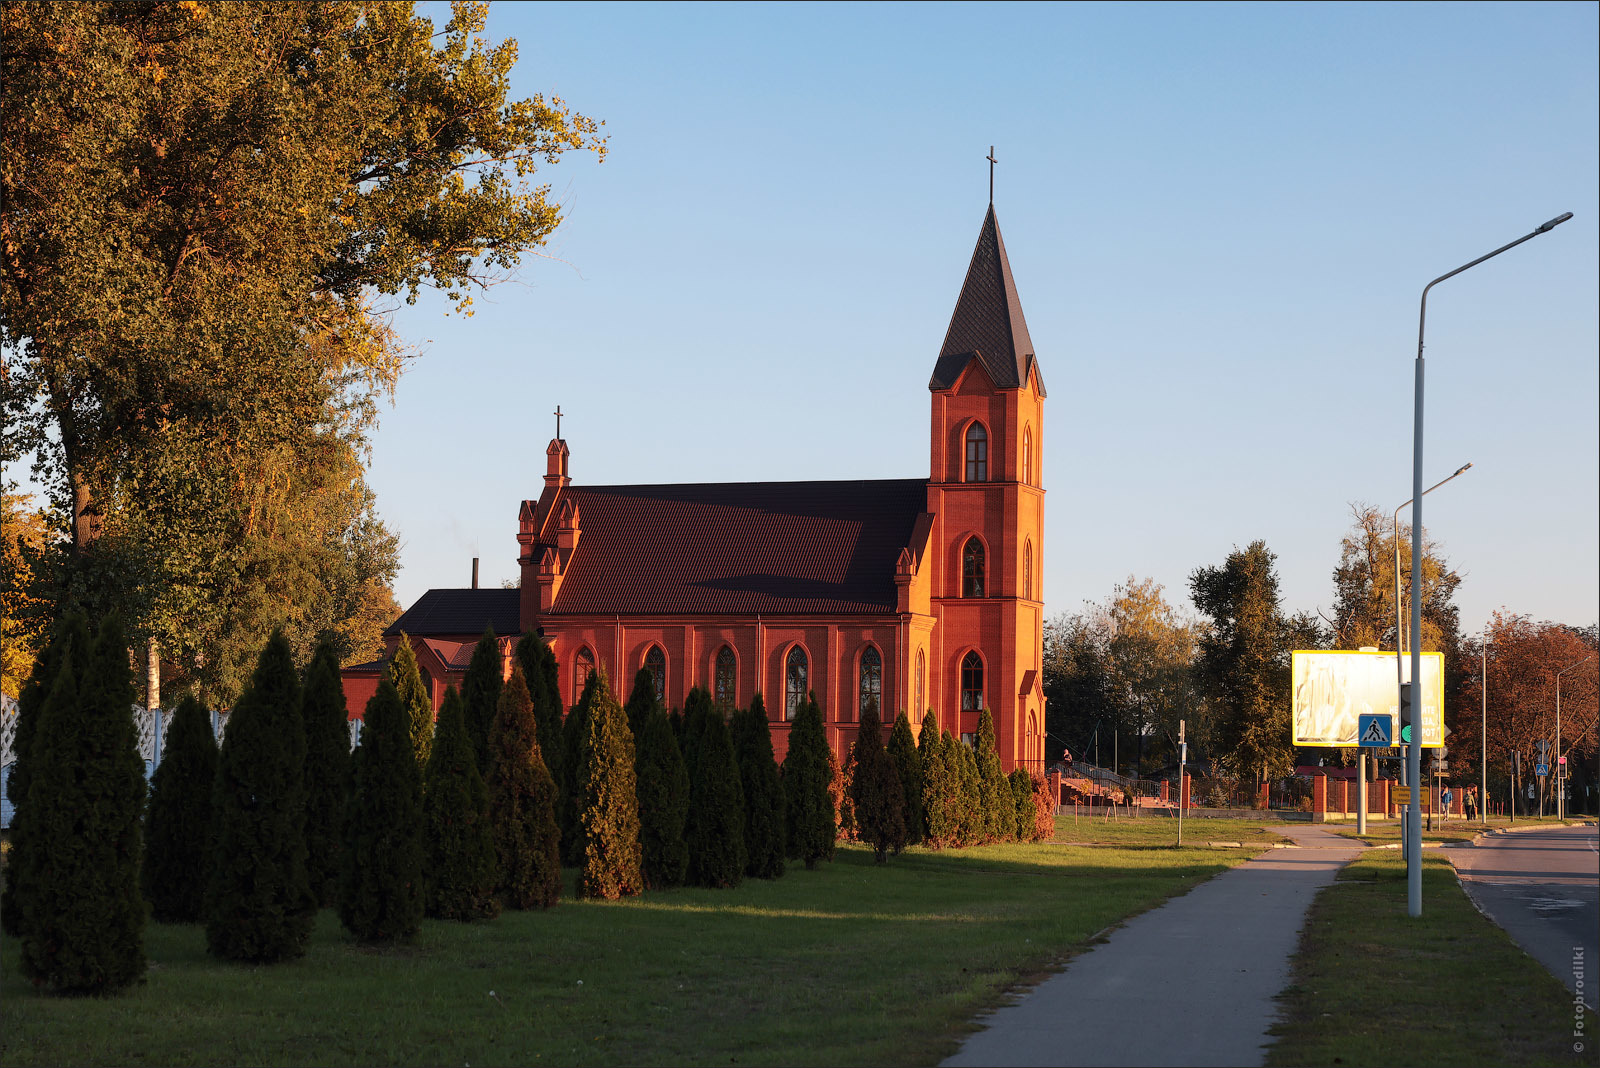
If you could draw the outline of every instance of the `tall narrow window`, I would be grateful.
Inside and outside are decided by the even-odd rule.
[[[964,657],[961,667],[961,706],[963,712],[980,712],[984,707],[983,663],[976,651],[971,651]]]
[[[574,660],[573,677],[572,704],[576,705],[589,678],[595,671],[596,664],[594,655],[588,647],[579,648]]]
[[[805,700],[807,688],[808,662],[805,652],[799,645],[794,645],[786,657],[785,672],[785,720],[793,720],[801,703]]]
[[[988,480],[987,447],[987,433],[981,424],[974,422],[967,432],[965,440],[965,482],[982,482]]]
[[[1033,600],[1033,548],[1030,540],[1025,542],[1023,566],[1023,599]]]
[[[965,544],[962,555],[962,597],[981,598],[985,596],[985,552],[982,542],[974,535]]]
[[[724,708],[731,708],[737,705],[736,662],[735,654],[729,646],[723,645],[717,655],[715,669],[715,698],[717,703]]]
[[[1023,482],[1030,485],[1034,483],[1033,474],[1033,443],[1031,427],[1025,427],[1023,442]]]
[[[919,649],[917,653],[915,673],[915,695],[914,712],[920,723],[920,718],[928,709],[926,698],[926,666],[924,650]]]
[[[652,645],[644,660],[644,667],[652,676],[656,701],[665,704],[666,661],[664,652],[659,645]]]
[[[880,652],[874,647],[869,646],[863,652],[860,660],[858,690],[858,717],[866,711],[869,703],[876,706],[882,720],[882,662]]]

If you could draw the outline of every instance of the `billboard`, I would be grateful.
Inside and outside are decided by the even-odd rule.
[[[1358,717],[1363,714],[1390,714],[1393,718],[1393,733],[1398,746],[1400,730],[1395,652],[1294,651],[1292,655],[1292,699],[1293,745],[1313,747],[1357,747]],[[1443,747],[1443,654],[1434,652],[1421,654],[1421,744],[1426,748]],[[1408,682],[1410,674],[1410,654],[1402,654],[1401,667]]]

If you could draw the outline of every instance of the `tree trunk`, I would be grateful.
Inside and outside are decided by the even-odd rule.
[[[149,639],[147,650],[147,709],[154,710],[161,708],[161,677],[159,655],[159,646],[157,640],[153,637]]]

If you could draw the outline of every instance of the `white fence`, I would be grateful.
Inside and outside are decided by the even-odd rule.
[[[0,694],[0,782],[5,787],[0,793],[0,828],[10,828],[14,807],[9,791],[10,775],[15,762],[15,739],[18,707],[16,699]],[[150,710],[134,704],[132,711],[138,736],[138,749],[144,764],[147,781],[151,778],[163,755],[166,731],[170,724],[171,714],[160,709]],[[212,711],[210,715],[213,734],[220,746],[223,739],[229,715],[228,711]],[[359,743],[361,720],[351,720],[349,724],[351,749]]]

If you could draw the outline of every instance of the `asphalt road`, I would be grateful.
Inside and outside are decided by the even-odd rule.
[[[1584,1001],[1591,1010],[1596,1008],[1596,993],[1600,988],[1600,843],[1594,823],[1582,826],[1556,827],[1524,832],[1491,834],[1471,846],[1454,847],[1450,853],[1466,889],[1474,902],[1571,991],[1575,990],[1578,968],[1582,971]]]

